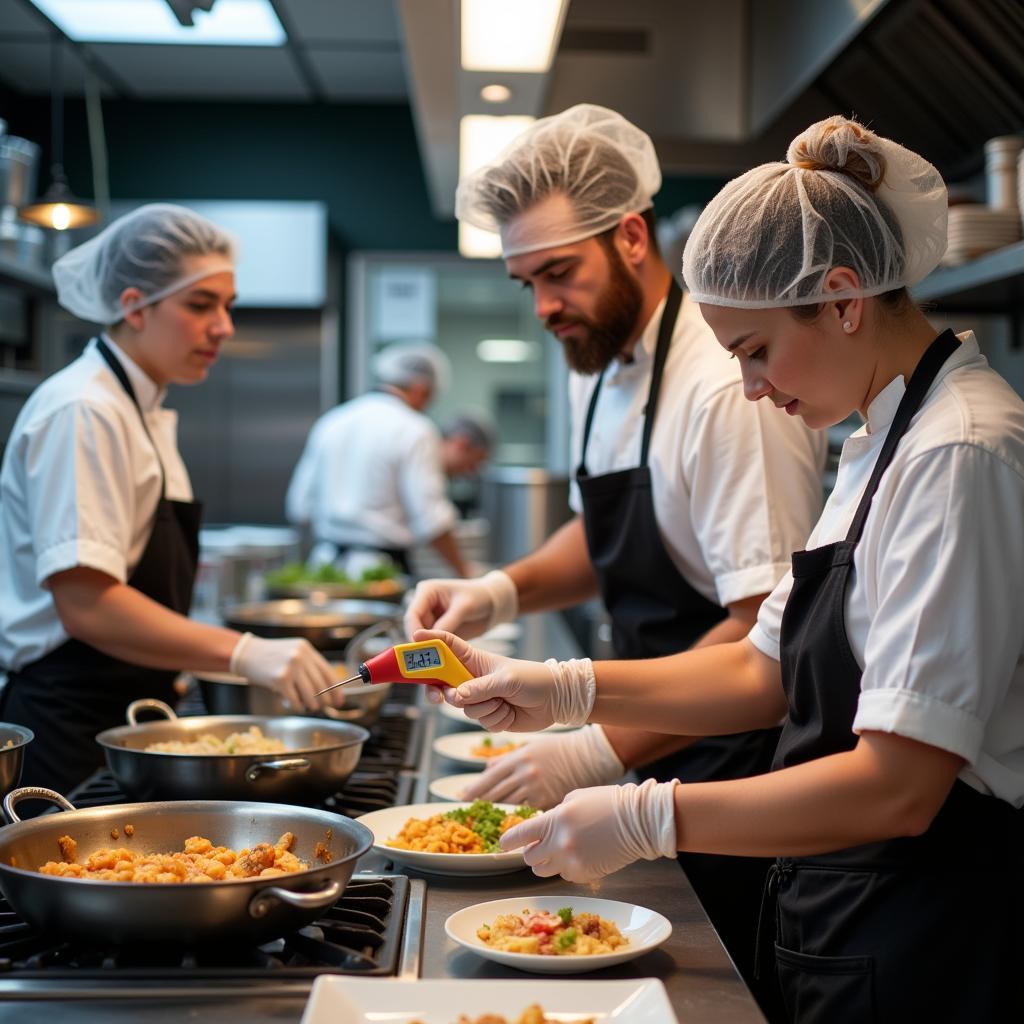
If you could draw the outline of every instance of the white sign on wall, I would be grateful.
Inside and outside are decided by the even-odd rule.
[[[381,268],[374,276],[371,293],[370,331],[374,341],[415,340],[434,341],[436,328],[437,284],[435,272],[428,268]]]

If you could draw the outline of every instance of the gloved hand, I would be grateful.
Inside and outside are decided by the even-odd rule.
[[[675,808],[674,795],[677,781],[659,783],[651,778],[640,785],[607,786],[574,791],[558,806],[509,829],[500,839],[502,851],[525,847],[525,861],[540,878],[560,875],[568,881],[578,883],[591,882],[614,872],[639,859],[653,860],[662,857],[674,857],[676,853]]]
[[[558,805],[569,791],[607,784],[621,777],[626,770],[599,725],[592,725],[575,732],[538,737],[516,750],[494,760],[462,794],[462,799],[521,804],[546,809]]]
[[[423,628],[448,630],[468,638],[480,635],[498,623],[514,620],[518,611],[518,593],[515,585],[507,574],[497,569],[477,579],[436,579],[421,581],[417,586],[403,619],[407,636]]]
[[[596,687],[591,659],[558,662],[552,659],[542,663],[513,659],[476,649],[454,634],[442,631],[417,630],[413,640],[442,639],[475,678],[455,688],[445,687],[442,691],[443,699],[464,712],[490,731],[533,732],[557,723],[569,725],[585,725],[595,700]],[[435,690],[427,694],[432,703],[438,703],[441,698]]]
[[[330,666],[320,653],[305,638],[267,639],[244,633],[236,644],[231,656],[230,672],[247,678],[251,682],[274,690],[294,708],[316,710],[328,705],[335,694],[341,694],[340,688],[317,698],[316,693],[337,682]]]

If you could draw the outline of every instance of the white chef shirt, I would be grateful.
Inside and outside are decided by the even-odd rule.
[[[738,361],[726,354],[701,316],[698,305],[684,295],[664,370],[649,454],[655,515],[662,541],[679,573],[703,596],[721,606],[772,590],[788,569],[792,552],[802,548],[822,505],[822,476],[827,446],[826,434],[809,430],[799,417],[790,417],[769,403],[745,400]],[[629,364],[615,359],[604,375],[586,455],[587,471],[595,476],[639,465],[644,418],[663,300],[642,333]],[[569,380],[574,471],[579,461],[586,415],[597,377],[572,373]],[[583,512],[579,489],[573,478],[569,502],[576,513]]]
[[[854,573],[846,594],[845,629],[863,676],[853,731],[888,731],[956,753],[968,761],[960,776],[970,785],[1020,806],[1024,804],[1024,558],[1024,403],[982,357],[972,332],[966,332],[959,349],[946,361],[881,480],[854,556]],[[867,423],[844,443],[835,489],[806,547],[813,548],[844,539],[905,389],[902,375],[888,384],[869,406]],[[793,582],[789,573],[763,605],[749,639],[764,653],[778,660],[781,617]]]
[[[166,496],[190,502],[193,490],[177,447],[177,413],[161,407],[165,393],[107,335],[103,337],[125,369],[143,411],[152,442],[145,433],[136,408],[92,341],[79,358],[44,382],[30,397],[18,415],[5,452],[0,480],[0,535],[4,556],[0,561],[0,666],[16,670],[47,654],[67,639],[45,580],[54,574],[80,565],[96,569],[123,583],[130,577],[147,543],[161,489],[160,460],[166,474]]]
[[[387,392],[371,392],[331,409],[314,424],[286,495],[286,515],[292,523],[310,523],[315,537],[341,545],[406,549],[430,541],[452,528],[457,518],[456,510],[446,496],[440,433],[430,420],[395,395]]]

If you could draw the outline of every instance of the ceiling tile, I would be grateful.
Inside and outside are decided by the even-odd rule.
[[[51,44],[47,41],[30,41],[5,42],[0,35],[0,80],[20,92],[31,94],[48,94],[50,90]],[[82,95],[84,91],[84,67],[73,46],[65,44],[63,60],[63,77],[65,93],[69,95]],[[101,96],[115,95],[98,74]]]
[[[35,36],[46,38],[49,33],[48,22],[42,15],[36,15],[25,7],[21,0],[0,0],[0,37],[7,34],[17,34],[21,36]]]
[[[305,51],[328,99],[341,101],[358,100],[390,100],[407,98],[407,87],[403,56],[399,53],[361,53],[348,50],[310,50]]]
[[[385,42],[400,45],[399,23],[393,0],[276,0],[276,4],[295,35],[296,41],[314,44],[326,42]]]
[[[236,47],[175,45],[93,44],[90,49],[140,98],[196,98],[241,100],[254,99],[307,100],[309,92],[296,69],[293,58],[285,47]]]

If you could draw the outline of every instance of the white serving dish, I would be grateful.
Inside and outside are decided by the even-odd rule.
[[[538,733],[483,733],[476,730],[448,734],[435,739],[433,745],[434,752],[443,757],[456,763],[476,768],[485,767],[505,755],[487,757],[472,753],[473,749],[481,744],[485,736],[490,736],[492,742],[495,747],[500,747],[511,741],[518,744],[525,744]]]
[[[664,916],[652,910],[629,903],[565,894],[559,896],[525,896],[476,904],[452,914],[445,923],[445,931],[453,941],[484,958],[525,971],[550,974],[589,972],[637,958],[664,943],[672,933],[671,924]],[[607,954],[583,955],[550,955],[515,953],[496,950],[482,942],[475,933],[482,924],[490,924],[500,914],[518,913],[524,910],[556,912],[566,906],[571,907],[574,914],[585,912],[596,914],[617,924],[629,943],[623,948]]]
[[[441,800],[457,802],[465,802],[461,794],[464,787],[477,780],[482,773],[478,772],[461,773],[436,779],[429,784],[429,791],[431,795]]]

